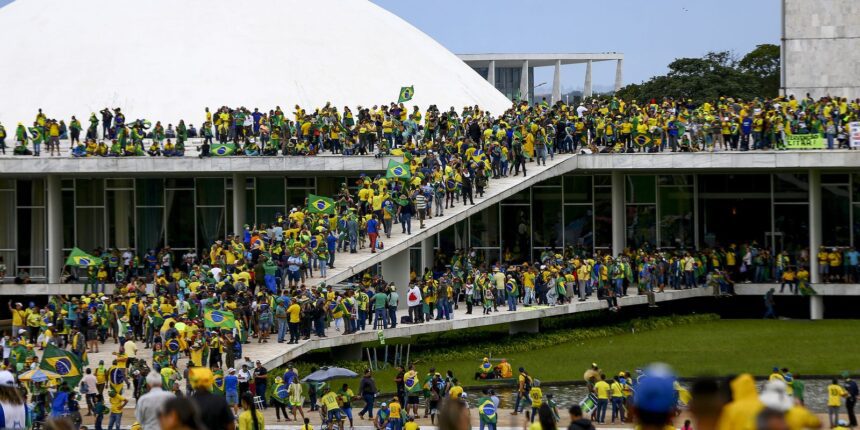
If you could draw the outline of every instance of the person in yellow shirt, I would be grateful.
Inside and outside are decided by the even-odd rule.
[[[120,428],[124,408],[129,401],[114,389],[109,389],[110,413],[108,429]]]
[[[238,421],[238,430],[264,430],[265,426],[263,414],[257,410],[254,402],[254,398],[253,394],[249,392],[245,392],[242,396],[241,400],[241,404],[243,411],[239,414]]]
[[[615,423],[616,418],[620,418],[621,423],[625,423],[624,393],[624,386],[620,381],[620,377],[616,376],[610,385],[610,397],[612,408],[612,423]]]
[[[831,252],[827,255],[829,263],[829,282],[837,282],[841,281],[840,273],[842,272],[841,268],[842,262],[842,255],[840,251],[834,248]]]
[[[287,344],[297,344],[300,338],[299,328],[299,324],[301,320],[301,308],[297,301],[298,300],[293,300],[292,304],[287,308],[287,312],[289,317],[288,321],[288,325],[290,333],[290,340]]]
[[[604,423],[610,396],[610,385],[605,380],[605,375],[601,374],[600,379],[594,386],[594,393],[597,398],[597,410],[595,416],[598,423]]]
[[[528,394],[529,400],[532,406],[531,415],[527,412],[527,419],[530,419],[530,422],[534,422],[535,417],[538,415],[538,411],[543,403],[543,395],[542,391],[540,387],[540,382],[536,379],[534,379],[530,390]]]
[[[321,397],[319,401],[323,408],[323,411],[330,423],[331,422],[337,422],[339,428],[343,428],[343,422],[341,414],[340,406],[338,402],[338,397],[336,393],[332,391],[329,387],[325,387],[323,396]]]
[[[402,408],[397,397],[394,397],[388,405],[389,409],[389,414],[388,418],[391,425],[391,429],[396,430],[400,430],[402,423],[401,410]]]
[[[838,383],[837,379],[833,378],[829,386],[827,387],[828,401],[827,405],[830,427],[833,428],[838,424],[839,418],[839,411],[842,403],[842,399],[848,395],[845,389]]]
[[[13,308],[11,299],[7,304],[12,315],[12,335],[16,338],[19,334],[19,330],[24,329],[27,315],[27,311],[23,309],[23,304],[19,302],[15,304]]]

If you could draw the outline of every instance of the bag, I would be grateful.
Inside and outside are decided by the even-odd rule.
[[[742,263],[741,267],[740,268],[740,272],[742,273],[746,273],[747,271],[747,267],[746,263]]]
[[[401,319],[401,324],[410,324],[412,323],[412,319],[411,316],[402,316]]]

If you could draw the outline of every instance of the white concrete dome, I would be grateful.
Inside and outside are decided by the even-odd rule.
[[[367,0],[17,0],[0,9],[0,121],[9,129],[18,122],[32,123],[40,107],[49,117],[67,120],[73,114],[85,125],[90,113],[109,107],[121,107],[128,120],[143,118],[170,123],[183,119],[194,124],[201,122],[205,106],[214,109],[222,105],[256,107],[265,111],[278,105],[289,114],[297,103],[307,110],[331,102],[337,106],[368,106],[396,101],[401,87],[414,85],[416,95],[406,106],[435,104],[441,109],[477,104],[497,114],[509,107],[511,102],[474,71],[437,42],[402,19]]]

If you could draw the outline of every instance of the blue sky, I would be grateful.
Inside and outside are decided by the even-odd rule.
[[[710,51],[727,50],[742,55],[762,43],[778,44],[780,36],[780,0],[519,0],[372,0],[377,4],[405,19],[456,53],[517,52],[619,52],[625,54],[624,83],[636,83],[666,72],[666,65],[677,57],[698,57]],[[562,85],[564,89],[582,88],[585,66],[563,66]],[[593,81],[595,86],[611,86],[614,82],[615,65],[607,62],[594,64]],[[540,68],[535,71],[535,85],[547,81],[551,83],[553,68]]]
[[[455,53],[522,52],[620,52],[625,55],[624,74],[625,83],[636,83],[666,72],[666,65],[677,57],[698,57],[709,51],[729,50],[741,55],[763,43],[780,43],[780,0],[450,0],[371,0],[419,28]],[[562,85],[565,90],[582,88],[584,76],[584,66],[563,66]],[[610,88],[614,81],[614,63],[595,63],[593,71],[594,86]],[[552,81],[552,68],[538,68],[535,73],[535,84]],[[14,0],[0,0],[1,7]]]

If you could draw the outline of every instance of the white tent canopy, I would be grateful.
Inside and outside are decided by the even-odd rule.
[[[40,107],[48,117],[67,120],[73,114],[85,125],[90,113],[109,107],[121,107],[128,120],[144,118],[172,124],[182,118],[191,123],[201,123],[205,106],[214,110],[223,105],[256,108],[266,111],[279,105],[288,114],[296,103],[308,110],[330,102],[337,106],[369,106],[396,101],[401,87],[414,85],[416,95],[406,106],[435,104],[442,110],[476,104],[499,115],[511,102],[474,71],[437,42],[408,23],[367,0],[209,0],[17,0],[0,9],[0,121],[8,128],[19,122],[32,123]]]

